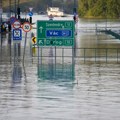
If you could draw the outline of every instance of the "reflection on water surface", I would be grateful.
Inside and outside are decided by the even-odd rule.
[[[23,120],[27,119],[32,120],[114,120],[119,120],[120,116],[119,111],[120,113],[120,80],[119,71],[120,65],[118,64],[109,63],[103,62],[85,62],[81,62],[80,59],[75,59],[75,65],[73,65],[70,58],[65,58],[64,60],[60,60],[56,59],[56,63],[54,57],[48,59],[44,58],[40,59],[40,64],[38,64],[38,57],[31,57],[31,51],[29,41],[27,42],[25,59],[23,62],[24,41],[24,37],[20,44],[13,44],[13,43],[9,34],[5,34],[0,37],[0,99],[0,120]],[[109,42],[102,42],[102,38],[105,40],[105,34],[101,37],[99,35],[99,42],[95,33],[90,33],[93,35],[88,34],[84,35],[83,33],[79,33],[77,41],[77,47],[96,47],[102,44],[106,45],[110,44],[111,37],[106,37]],[[116,43],[115,38],[113,46],[119,46],[119,42]],[[34,49],[34,55],[37,56],[37,50]],[[76,50],[76,55],[80,54],[82,52]],[[65,55],[68,55],[69,51],[68,49]],[[58,49],[57,53],[62,53]],[[54,55],[54,49],[53,53],[48,55]],[[87,54],[91,52],[88,50]],[[38,19],[38,16],[35,18]],[[28,33],[28,37],[30,36]],[[94,24],[94,22],[91,23]]]

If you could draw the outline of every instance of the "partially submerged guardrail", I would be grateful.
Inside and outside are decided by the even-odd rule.
[[[56,57],[54,58],[61,58],[59,57],[64,58],[62,57],[66,58],[70,58],[73,57],[77,60],[84,62],[84,63],[89,62],[106,62],[104,63],[113,62],[120,63],[120,48],[63,48],[57,47],[55,52],[54,47],[52,48],[53,52],[51,54],[50,52],[50,48],[46,47],[43,47],[38,50],[40,50],[39,53],[40,51],[40,56],[38,56],[37,51],[38,53],[37,48],[37,47],[35,48],[34,46],[34,52],[36,48],[36,54],[35,52],[33,53],[32,51],[32,56],[33,58],[38,57],[48,58],[48,59],[52,57],[52,58]],[[73,54],[71,54],[72,52],[70,51],[74,50],[74,51],[74,56],[72,56]]]

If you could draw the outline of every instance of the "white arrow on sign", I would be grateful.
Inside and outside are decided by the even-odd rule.
[[[38,28],[40,29],[40,33],[42,33],[42,31],[43,27]]]
[[[43,46],[43,42],[44,41],[40,40],[39,41],[40,46],[42,44]]]

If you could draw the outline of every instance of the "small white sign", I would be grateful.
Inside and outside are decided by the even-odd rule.
[[[30,7],[29,10],[32,11],[33,9],[34,8]]]

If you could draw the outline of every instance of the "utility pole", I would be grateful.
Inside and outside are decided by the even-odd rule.
[[[73,18],[76,23],[77,17],[77,13],[76,4],[76,0],[74,0],[74,4],[73,11]]]
[[[17,9],[16,11],[17,6],[16,8],[17,1],[15,0],[14,2],[15,6],[14,10],[15,8],[14,12],[15,10],[15,18],[17,18]]]
[[[51,7],[53,7],[53,0],[51,0]]]
[[[9,0],[9,17],[11,17],[11,0]]]
[[[0,0],[0,31],[1,33],[1,29],[2,19],[2,11],[3,13],[2,4],[2,0]]]
[[[74,0],[74,5],[73,12],[74,16],[77,12],[76,5],[76,0]]]
[[[20,0],[18,0],[17,11],[18,19],[20,19],[20,9],[19,4]]]

